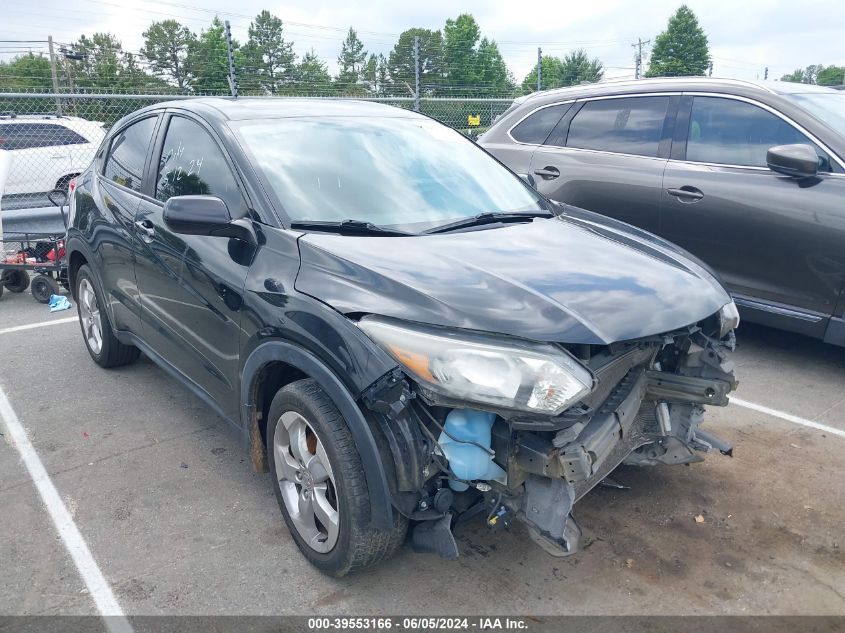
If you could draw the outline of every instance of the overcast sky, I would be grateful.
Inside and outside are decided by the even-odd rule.
[[[484,35],[497,40],[506,62],[519,82],[535,63],[538,44],[545,53],[561,56],[570,49],[582,47],[605,64],[607,77],[633,76],[633,43],[637,38],[650,39],[663,30],[669,17],[680,4],[677,0],[652,0],[645,2],[617,0],[556,1],[532,4],[510,0],[463,2],[428,0],[395,2],[375,0],[359,4],[337,0],[202,0],[71,0],[3,1],[0,24],[0,54],[4,58],[30,45],[37,51],[43,44],[6,43],[10,40],[45,40],[49,33],[59,42],[74,41],[80,34],[107,31],[117,35],[126,51],[137,51],[142,45],[141,33],[151,21],[175,18],[197,32],[209,23],[215,13],[231,22],[234,36],[244,42],[251,17],[264,8],[279,16],[285,23],[286,38],[293,41],[298,55],[313,47],[334,71],[345,29],[353,25],[369,51],[388,53],[401,30],[416,26],[439,30],[447,19],[465,11],[474,14]],[[841,0],[804,0],[800,2],[777,0],[688,0],[709,38],[715,76],[762,79],[766,65],[771,79],[808,64],[845,65],[845,3]]]

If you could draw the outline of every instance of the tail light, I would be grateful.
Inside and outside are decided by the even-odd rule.
[[[68,189],[68,195],[72,194],[75,190],[76,186],[75,179],[71,179],[69,182]]]

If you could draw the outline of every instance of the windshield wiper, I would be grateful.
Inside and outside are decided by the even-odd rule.
[[[478,214],[474,216],[458,220],[429,229],[425,233],[430,234],[441,233],[459,229],[488,224],[516,222],[525,222],[537,217],[550,218],[555,216],[549,211],[532,211],[530,212],[487,212]]]
[[[391,236],[400,236],[415,235],[411,233],[374,224],[370,222],[350,219],[339,221],[316,221],[304,220],[291,222],[290,227],[292,229],[321,231],[332,232],[345,235],[368,235]]]

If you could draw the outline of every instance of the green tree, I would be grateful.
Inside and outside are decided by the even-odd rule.
[[[250,24],[248,31],[248,39],[242,50],[245,65],[241,86],[249,89],[276,94],[285,86],[293,82],[296,62],[296,56],[293,50],[293,43],[285,41],[283,34],[283,24],[281,19],[264,10]]]
[[[604,74],[602,62],[596,58],[590,59],[583,49],[569,51],[562,59],[543,55],[542,62],[542,90],[574,85],[584,82],[593,82],[600,81]],[[525,94],[537,90],[537,72],[536,67],[525,77],[522,83],[522,89]]]
[[[655,38],[647,73],[647,77],[670,76],[704,75],[710,62],[708,39],[700,25],[696,16],[688,6],[682,5],[669,20],[667,28]]]
[[[30,53],[16,57],[8,62],[0,61],[0,86],[9,91],[21,91],[44,92],[52,91],[52,84],[50,64],[49,59],[45,56]]]
[[[114,34],[98,32],[90,36],[82,35],[71,47],[82,57],[73,63],[74,82],[76,87],[80,88],[113,91],[120,87],[121,80],[125,70],[125,58],[121,49],[121,43]]]
[[[803,69],[797,69],[791,73],[781,77],[781,81],[809,84],[817,84],[820,76],[826,79],[828,76],[825,72],[825,66],[818,64],[812,64]]]
[[[414,38],[419,36],[419,57],[421,92],[425,94],[432,94],[443,80],[443,44],[442,33],[438,30],[434,31],[421,28],[412,28],[401,33],[396,43],[388,56],[386,71],[392,94],[408,96],[413,93],[415,82]]]
[[[143,32],[144,44],[140,52],[149,61],[151,69],[159,76],[173,82],[181,92],[188,87],[190,79],[188,72],[188,55],[196,40],[196,36],[187,27],[174,20],[170,19],[158,22],[153,22],[147,30]]]
[[[829,66],[821,69],[817,72],[816,81],[817,84],[823,86],[836,86],[845,85],[845,66]]]
[[[601,80],[604,75],[603,64],[598,58],[589,59],[586,52],[582,49],[571,51],[565,55],[562,61],[562,67],[561,86],[575,85],[585,82],[596,82]]]
[[[386,92],[388,81],[387,60],[383,54],[375,54],[371,53],[369,56],[362,72],[362,80],[364,85],[369,92],[378,96],[383,96]]]
[[[557,57],[547,55],[543,55],[541,61],[541,89],[548,89],[561,86],[563,71],[562,69],[563,63],[561,59]],[[536,63],[533,69],[527,74],[522,83],[522,91],[526,94],[537,90],[537,68]]]
[[[191,82],[191,87],[195,92],[217,94],[228,94],[230,90],[228,79],[228,55],[224,24],[216,15],[209,28],[205,30],[192,42],[188,53],[187,66]],[[243,67],[238,43],[233,40],[233,47],[236,57],[236,67]]]
[[[143,94],[160,94],[172,92],[172,85],[163,79],[148,73],[140,66],[138,56],[131,53],[123,53],[123,68],[119,82],[119,86],[122,91]]]
[[[503,58],[495,41],[485,38],[481,39],[476,55],[477,65],[477,78],[479,89],[489,95],[500,95],[512,93],[515,87],[514,79]]]
[[[342,44],[341,52],[338,58],[338,62],[339,72],[337,78],[337,83],[340,89],[346,91],[354,90],[361,80],[361,74],[364,68],[367,58],[367,52],[364,48],[364,44],[359,38],[356,31],[350,26],[346,37]]]
[[[321,60],[313,49],[312,49],[304,55],[295,70],[295,88],[299,91],[307,91],[312,94],[318,95],[325,94],[331,90],[331,78],[328,71],[326,63]]]
[[[480,38],[480,29],[473,16],[469,14],[461,14],[455,19],[447,19],[444,29],[443,41],[444,61],[446,80],[450,87],[468,87],[478,82],[479,72],[476,46]]]
[[[780,79],[780,81],[790,82],[795,83],[804,83],[804,78],[805,74],[804,69],[799,68],[791,73],[783,75]]]

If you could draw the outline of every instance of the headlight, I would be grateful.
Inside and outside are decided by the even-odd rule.
[[[363,331],[392,355],[422,387],[447,398],[491,405],[495,407],[552,415],[559,413],[591,391],[594,383],[592,374],[564,351],[554,346],[510,339],[505,337],[417,325],[378,317],[366,317],[357,324]]]
[[[720,338],[722,338],[732,330],[736,329],[740,323],[740,317],[736,305],[734,301],[730,301],[721,308],[719,312],[720,322]]]

